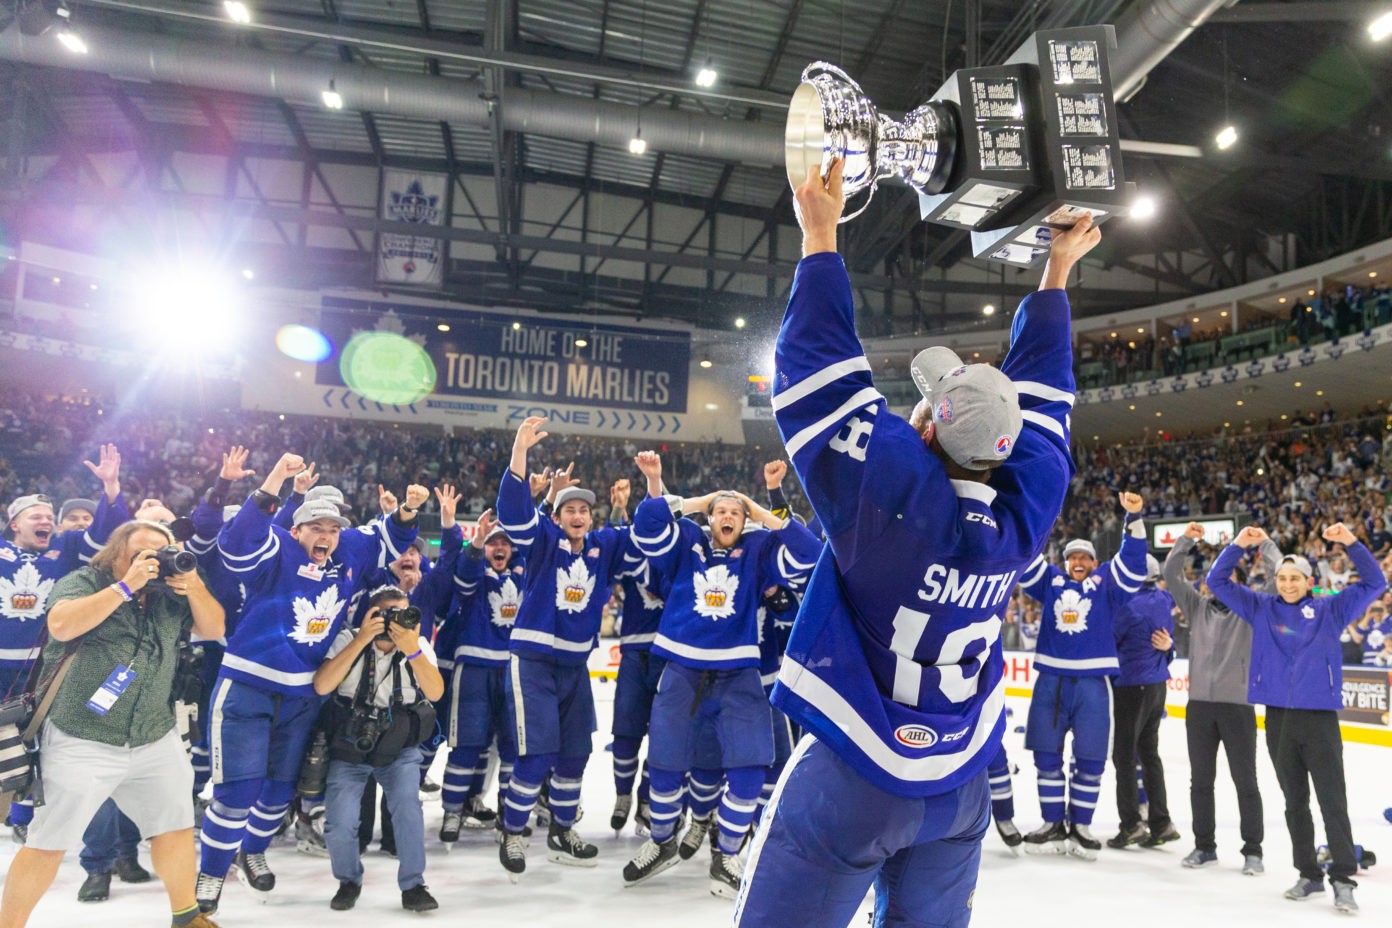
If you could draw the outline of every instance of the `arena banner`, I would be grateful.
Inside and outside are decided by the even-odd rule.
[[[1381,668],[1344,667],[1343,708],[1339,714],[1343,740],[1392,747],[1392,719],[1389,715],[1389,685],[1392,681],[1392,671]],[[1032,695],[1036,676],[1032,652],[1006,650],[1003,655],[1007,696],[1028,698]],[[1189,664],[1187,659],[1177,659],[1171,663],[1165,705],[1168,716],[1183,718],[1187,709],[1189,690]],[[1264,724],[1264,708],[1259,705],[1256,709],[1259,727]]]
[[[507,402],[601,410],[613,409],[654,416],[687,411],[691,338],[690,333],[529,317],[525,319],[475,310],[451,309],[444,324],[438,311],[425,316],[420,308],[325,295],[321,300],[320,329],[339,350],[316,368],[316,381],[323,386],[345,386],[376,402],[466,404]]]
[[[1236,519],[1228,517],[1200,517],[1192,520],[1173,520],[1148,522],[1151,533],[1150,544],[1151,549],[1171,549],[1183,534],[1190,521],[1197,521],[1204,529],[1203,541],[1211,545],[1224,545],[1236,535]]]
[[[449,214],[449,176],[440,174],[432,174],[385,168],[382,172],[380,214],[383,220],[421,225],[424,234],[432,227],[445,227]],[[442,284],[448,256],[446,242],[439,238],[383,232],[377,236],[377,266],[376,279],[379,283],[402,284],[438,288]]]

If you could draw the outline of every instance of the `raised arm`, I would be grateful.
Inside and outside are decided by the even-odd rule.
[[[1234,612],[1237,616],[1250,624],[1261,606],[1264,597],[1231,580],[1231,574],[1250,548],[1259,544],[1267,537],[1265,532],[1259,528],[1249,525],[1242,530],[1233,541],[1216,558],[1208,574],[1207,583],[1216,598]]]
[[[1324,531],[1323,536],[1326,540],[1344,545],[1352,563],[1359,573],[1359,581],[1347,586],[1333,597],[1334,611],[1341,627],[1359,618],[1367,608],[1389,585],[1377,560],[1343,523],[1337,523]]]
[[[1203,536],[1203,528],[1196,522],[1191,522],[1171,550],[1162,567],[1162,574],[1168,591],[1188,619],[1192,622],[1203,606],[1204,597],[1190,584],[1185,575],[1184,565],[1198,538]]]
[[[1144,524],[1141,516],[1144,506],[1143,498],[1137,494],[1122,491],[1119,495],[1119,500],[1125,512],[1120,550],[1110,561],[1108,569],[1111,581],[1111,594],[1114,598],[1139,591],[1145,580],[1147,569],[1146,559],[1147,549]]]

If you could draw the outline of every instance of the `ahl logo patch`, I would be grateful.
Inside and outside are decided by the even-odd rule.
[[[895,731],[895,737],[898,742],[908,747],[922,749],[930,748],[938,742],[938,736],[936,732],[926,726],[915,724],[909,724],[898,727]]]
[[[942,422],[950,424],[953,420],[953,411],[952,402],[950,397],[944,397],[937,405],[935,418]]]
[[[995,444],[995,452],[997,456],[1004,457],[1009,454],[1013,445],[1012,439],[1008,436],[1002,435],[997,440]]]

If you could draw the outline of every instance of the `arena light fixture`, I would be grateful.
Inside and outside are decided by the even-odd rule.
[[[251,13],[246,3],[235,0],[224,0],[224,9],[228,17],[231,21],[240,25],[250,24],[251,20]]]
[[[1193,322],[1191,323],[1197,324],[1201,321],[1199,317],[1193,317],[1191,321]]]
[[[1301,381],[1297,381],[1295,382],[1294,383],[1294,387],[1299,388],[1303,386],[1303,384]]]
[[[712,67],[712,63],[708,60],[706,63],[698,72],[695,79],[697,86],[704,88],[709,88],[714,86],[718,79],[718,72]]]
[[[1138,220],[1147,220],[1153,218],[1158,211],[1158,204],[1154,197],[1144,195],[1137,197],[1132,204],[1129,212],[1130,218]]]
[[[1375,278],[1378,276],[1378,272],[1374,271],[1370,271],[1368,275],[1371,280],[1371,278]]]
[[[437,324],[437,331],[444,333],[450,332],[451,328],[450,324],[442,323]]]
[[[1226,310],[1224,310],[1220,312],[1220,317],[1224,318],[1228,318],[1229,312]]]
[[[255,273],[253,269],[249,268],[242,268],[241,275],[245,280],[250,281],[255,278]]]
[[[1232,147],[1238,140],[1238,134],[1236,128],[1231,125],[1227,125],[1218,132],[1215,137],[1215,142],[1219,150],[1226,150]]]
[[[983,316],[991,317],[997,311],[994,305],[989,303],[982,307]]]
[[[1135,411],[1136,407],[1134,404],[1130,404],[1128,408],[1129,408],[1130,411]]]
[[[327,108],[333,110],[341,110],[344,106],[344,102],[342,96],[337,92],[335,81],[331,79],[327,88],[321,94],[323,104]]]
[[[742,317],[737,317],[734,321],[734,325],[737,329],[741,329],[745,328],[746,324],[746,320]]]
[[[582,336],[576,338],[574,342],[575,347],[579,348],[583,348],[587,347],[589,343],[587,339]]]
[[[628,146],[629,153],[635,156],[641,156],[645,154],[647,150],[647,142],[641,137],[641,127],[635,131],[635,136],[629,141]]]
[[[702,359],[699,363],[702,368],[708,369],[712,367],[713,362],[708,359]]]
[[[1288,301],[1286,297],[1282,297],[1278,298],[1278,304],[1284,304]]]
[[[1316,295],[1316,291],[1314,289],[1310,289],[1307,291],[1307,295],[1312,297]]]
[[[514,321],[512,324],[512,330],[516,331],[520,330],[521,326],[521,322]]]
[[[705,403],[705,409],[709,411],[714,411],[718,409],[718,405],[714,403]]]
[[[1367,27],[1368,33],[1372,41],[1376,42],[1380,42],[1392,35],[1392,12],[1388,12],[1374,19]]]
[[[89,49],[85,41],[71,26],[65,26],[58,34],[58,40],[68,51],[74,54],[84,55],[88,54]]]

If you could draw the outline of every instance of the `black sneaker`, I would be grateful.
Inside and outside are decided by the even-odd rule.
[[[624,886],[634,886],[680,863],[678,837],[674,835],[666,841],[659,844],[650,838],[641,845],[636,856],[624,866],[622,873]]]
[[[1023,846],[1028,854],[1063,854],[1067,852],[1067,846],[1068,832],[1062,821],[1058,822],[1046,822],[1038,829],[1023,836]]]
[[[151,874],[144,868],[140,864],[137,858],[118,858],[115,862],[113,872],[121,882],[135,884],[149,882],[152,878]]]
[[[351,910],[355,905],[361,893],[361,885],[350,881],[342,881],[330,904],[330,909],[337,911],[344,911]]]
[[[233,870],[247,887],[264,902],[265,898],[276,886],[276,877],[267,864],[264,853],[247,854],[243,851],[238,851],[234,860]]]
[[[500,832],[499,853],[500,862],[508,873],[511,880],[515,883],[526,868],[526,837],[519,833]]]
[[[89,873],[77,894],[77,901],[87,903],[106,901],[109,897],[111,877],[111,872]]]
[[[631,795],[616,796],[615,806],[611,814],[610,825],[611,829],[617,832],[622,831],[628,821],[632,811],[633,799]]]
[[[573,826],[562,826],[552,821],[547,839],[548,859],[553,862],[580,867],[593,867],[597,865],[597,847],[584,841]]]
[[[1147,848],[1154,848],[1166,843],[1179,840],[1181,836],[1173,824],[1169,823],[1164,828],[1157,832],[1152,830],[1144,840],[1140,841],[1141,846]]]
[[[1150,838],[1149,831],[1145,823],[1139,823],[1129,829],[1122,827],[1115,836],[1107,840],[1107,846],[1114,849],[1123,849],[1131,845],[1142,844]]]
[[[216,877],[200,871],[197,876],[196,887],[196,900],[201,914],[210,916],[217,913],[221,892],[225,881],[225,877]]]
[[[438,902],[429,892],[425,885],[421,884],[402,892],[402,907],[408,911],[423,912],[435,910],[439,908]]]
[[[713,858],[709,869],[711,894],[722,898],[737,899],[743,870],[743,864],[738,854],[726,854],[718,851]]]

